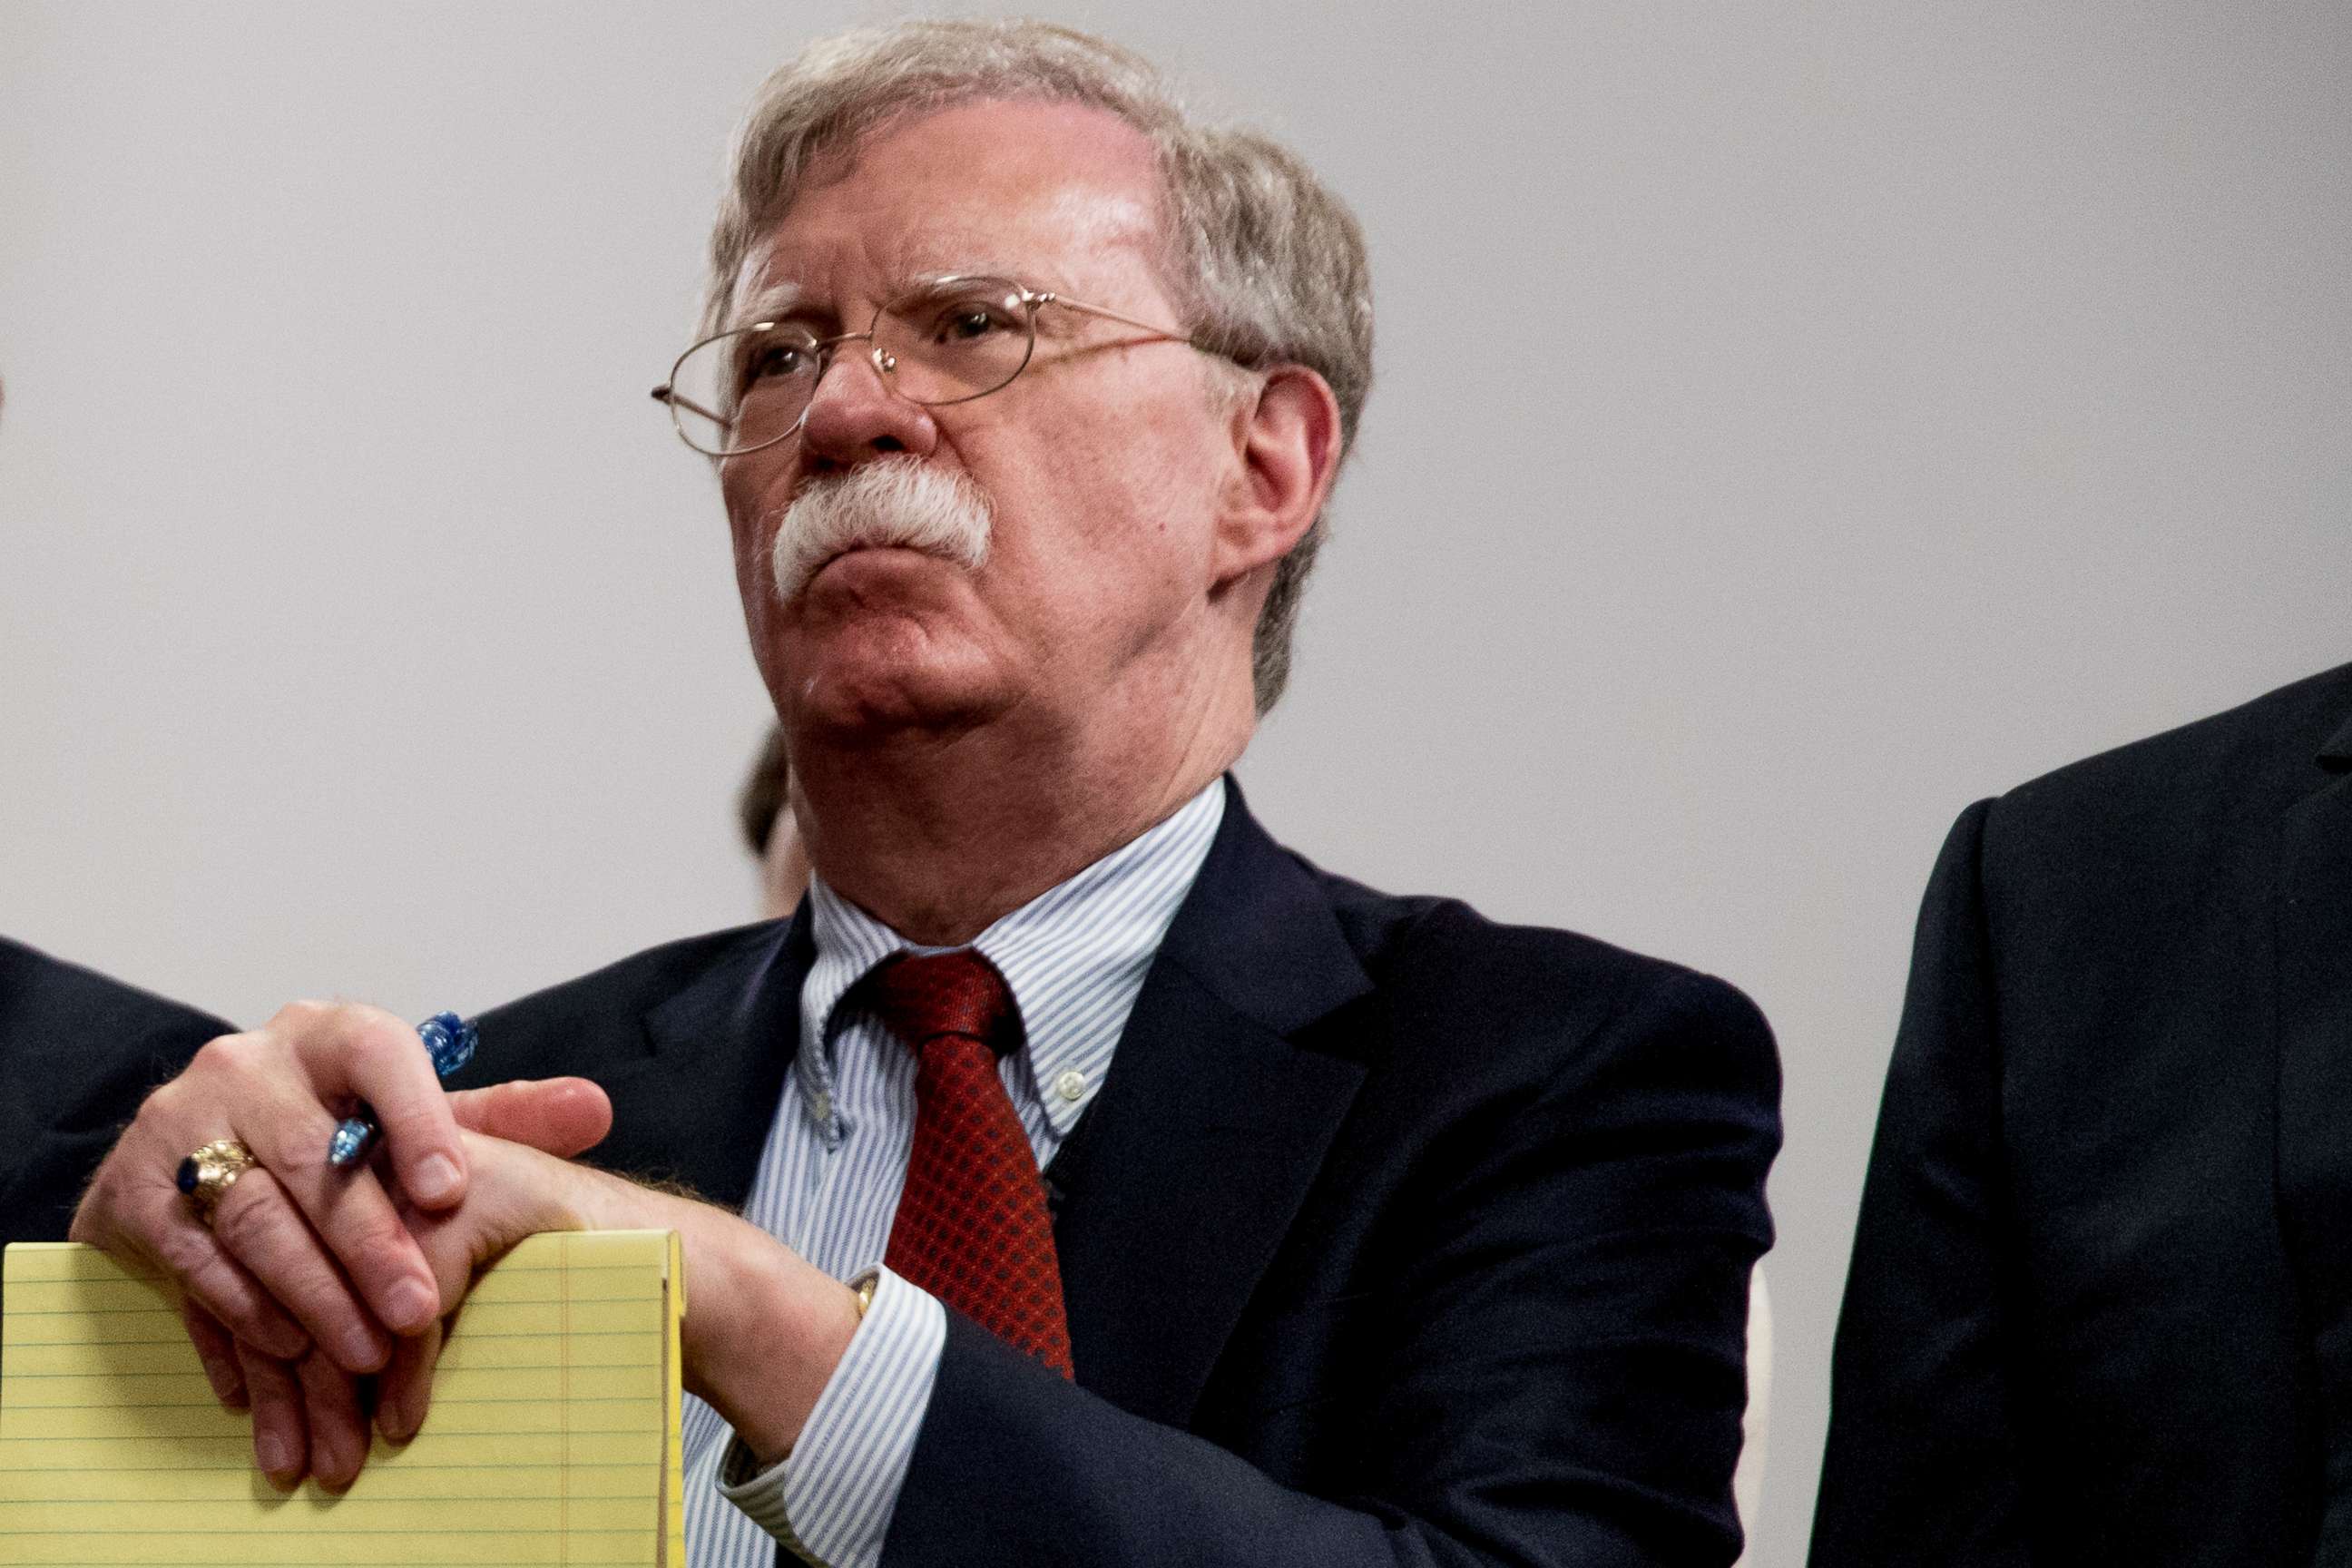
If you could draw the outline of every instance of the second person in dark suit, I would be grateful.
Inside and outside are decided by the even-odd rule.
[[[2200,722],[2081,763],[1969,809],[1953,829],[1928,889],[1868,1175],[1834,1356],[1832,1421],[1811,1550],[1815,1568],[1856,1564],[2006,1568],[2045,1563],[2273,1568],[2352,1561],[2352,665]]]
[[[85,1184],[145,1093],[177,1074],[204,1043],[234,1031],[226,1022],[0,937],[0,1242],[62,1240]]]

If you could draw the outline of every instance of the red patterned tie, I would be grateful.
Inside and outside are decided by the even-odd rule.
[[[1073,1373],[1059,1269],[1043,1182],[1033,1151],[998,1072],[997,1058],[1019,1046],[1023,1035],[1015,1004],[1003,977],[984,956],[970,949],[885,961],[864,982],[873,1012],[918,1054],[917,1115],[907,1180],[886,1251],[887,1268],[1067,1377]]]

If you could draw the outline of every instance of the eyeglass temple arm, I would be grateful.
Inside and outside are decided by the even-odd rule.
[[[1038,305],[1052,304],[1119,322],[1168,340],[1190,343],[1194,342],[1188,334],[1162,328],[1105,308],[1082,302],[1048,291],[1034,296]]]
[[[670,385],[665,384],[652,389],[651,395],[654,399],[665,404],[681,407],[710,420],[715,424],[724,426],[730,425],[730,420],[700,405],[693,400],[677,392]]]

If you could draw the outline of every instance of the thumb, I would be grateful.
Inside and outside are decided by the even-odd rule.
[[[600,1142],[610,1131],[613,1116],[610,1101],[602,1087],[583,1078],[566,1077],[538,1080],[514,1080],[450,1094],[447,1102],[458,1124],[471,1132],[527,1145],[566,1159],[577,1155]]]

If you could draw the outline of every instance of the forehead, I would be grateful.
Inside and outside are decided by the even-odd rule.
[[[1043,287],[1071,286],[1157,258],[1162,231],[1160,180],[1154,149],[1141,132],[1107,110],[1070,104],[990,100],[952,107],[886,124],[816,166],[813,181],[745,258],[744,296],[791,289],[842,300],[942,271],[1007,271]]]

